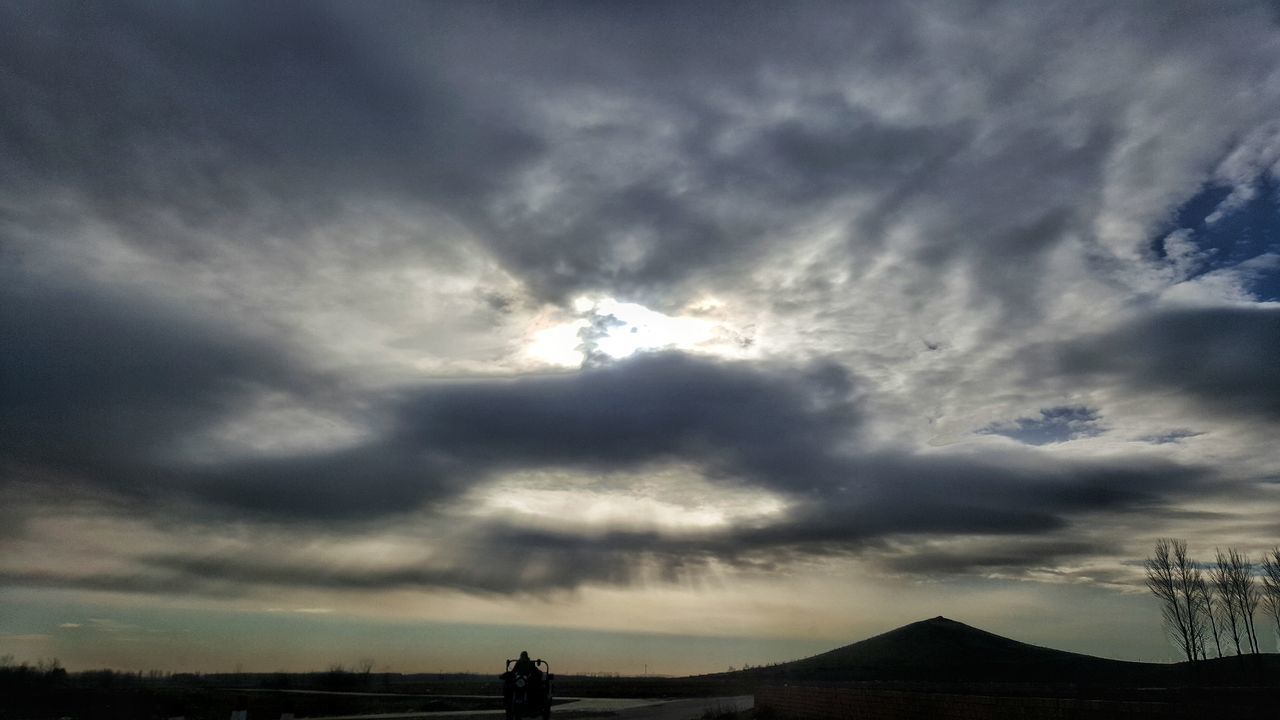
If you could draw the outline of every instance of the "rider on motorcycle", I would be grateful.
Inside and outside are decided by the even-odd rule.
[[[551,692],[551,682],[554,678],[547,667],[547,672],[538,669],[537,665],[548,666],[542,659],[531,660],[527,652],[522,651],[518,660],[506,660],[507,670],[500,677],[503,682],[503,701],[506,720],[521,720],[522,718],[539,717],[543,720],[550,720],[552,699]]]
[[[534,661],[530,659],[527,651],[521,651],[519,658],[512,669],[515,674],[520,675],[524,675],[535,682],[541,680],[541,672]]]

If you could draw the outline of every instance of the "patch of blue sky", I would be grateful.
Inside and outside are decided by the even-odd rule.
[[[1244,287],[1260,301],[1280,301],[1280,182],[1265,173],[1248,186],[1207,185],[1178,208],[1170,222],[1153,238],[1152,247],[1158,258],[1174,261],[1173,245],[1166,240],[1177,232],[1180,242],[1189,242],[1194,249],[1194,260],[1184,266],[1187,280],[1212,272],[1227,270],[1236,271]]]
[[[1105,432],[1105,428],[1100,425],[1100,416],[1096,410],[1082,406],[1059,406],[1041,409],[1038,417],[1023,417],[1008,421],[996,422],[977,430],[978,434],[1001,435],[1029,445],[1043,445],[1063,442],[1086,437],[1095,437]]]

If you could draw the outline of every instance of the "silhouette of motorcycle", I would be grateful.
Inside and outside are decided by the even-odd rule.
[[[540,658],[534,661],[534,665],[542,665],[545,671],[520,672],[512,671],[511,667],[515,660],[507,659],[506,670],[500,677],[503,681],[504,710],[506,720],[516,720],[520,718],[541,716],[542,720],[549,720],[552,700],[552,683],[554,676],[549,670],[549,665]]]

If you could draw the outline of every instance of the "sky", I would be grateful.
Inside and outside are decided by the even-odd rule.
[[[1280,539],[1280,7],[1273,2],[1063,2],[0,3],[0,419],[0,657],[57,658],[70,669],[306,670],[371,658],[379,669],[493,671],[522,648],[562,671],[683,674],[799,658],[938,614],[1035,644],[1125,659],[1174,660],[1141,566],[1158,537],[1185,538],[1200,559],[1230,545],[1257,556]]]

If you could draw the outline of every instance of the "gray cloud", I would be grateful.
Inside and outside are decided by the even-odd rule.
[[[405,512],[450,496],[496,472],[526,468],[582,468],[608,472],[668,461],[691,462],[727,482],[760,484],[792,491],[829,484],[842,469],[842,446],[853,440],[859,416],[850,398],[853,382],[843,368],[819,365],[798,370],[717,363],[676,355],[644,356],[578,374],[502,380],[448,382],[402,391],[387,411],[385,434],[368,444],[334,452],[245,461],[194,468],[172,468],[184,487],[204,498],[267,517],[310,519],[358,519]]]
[[[1055,53],[1074,50],[1086,13],[1048,11],[1037,21],[993,7],[953,5],[933,8],[941,28],[968,29],[972,39],[928,31],[920,9],[814,5],[786,11],[765,6],[665,7],[663,11],[385,6],[362,13],[326,4],[165,6],[143,3],[107,6],[10,8],[3,56],[11,71],[0,91],[15,108],[0,135],[10,158],[5,183],[13,188],[75,189],[97,213],[118,223],[131,241],[186,256],[202,253],[198,239],[152,230],[157,220],[177,215],[188,228],[216,229],[250,243],[275,235],[297,243],[300,232],[333,216],[343,201],[382,197],[444,211],[467,226],[540,298],[561,299],[576,291],[605,289],[662,305],[694,290],[687,284],[728,279],[832,201],[866,204],[849,222],[850,249],[863,258],[880,252],[886,235],[910,220],[927,241],[914,252],[919,290],[955,264],[972,266],[976,306],[996,300],[1017,316],[1033,312],[1041,300],[1035,272],[1004,273],[1008,261],[1036,264],[1069,236],[1090,239],[1105,175],[1123,140],[1117,119],[1131,86],[1074,89],[1080,67],[1059,65]],[[1196,13],[1173,13],[1131,40],[1139,45],[1193,40],[1205,28]],[[1049,35],[1013,61],[990,52],[985,37],[1025,22]],[[844,77],[864,78],[887,97],[855,98],[841,91]],[[903,119],[876,104],[895,96],[918,111]],[[604,105],[607,111],[587,128],[568,125]],[[956,66],[977,67],[986,85],[978,86]],[[766,109],[786,103],[796,112],[774,117]],[[1145,56],[1135,82],[1159,65]],[[782,95],[785,82],[813,89]],[[1222,49],[1205,63],[1230,62]]]
[[[75,6],[7,7],[0,53],[8,69],[0,93],[23,113],[7,114],[0,135],[9,162],[0,180],[29,192],[77,192],[90,206],[86,209],[118,224],[130,241],[184,256],[201,253],[197,240],[152,229],[175,214],[185,226],[237,234],[239,242],[258,242],[272,235],[292,238],[332,217],[345,199],[391,194],[406,201],[457,202],[487,193],[511,168],[538,151],[538,142],[479,97],[460,93],[426,67],[397,66],[379,47],[356,34],[340,13],[324,5],[260,7],[242,3],[166,6],[144,3]]]
[[[1054,369],[1062,375],[1084,381],[1113,381],[1144,391],[1173,392],[1220,412],[1258,416],[1272,421],[1280,419],[1280,366],[1273,360],[1280,349],[1280,310],[1269,307],[1239,307],[1167,310],[1142,316],[1109,331],[1064,343],[1054,348]]]
[[[1208,493],[1202,470],[1147,462],[1045,465],[1043,457],[1013,456],[1004,464],[967,462],[960,458],[877,457],[848,460],[846,482],[824,487],[791,487],[793,508],[780,517],[717,529],[672,533],[624,530],[582,531],[527,527],[499,520],[471,524],[451,544],[447,558],[372,567],[330,564],[321,560],[270,560],[257,553],[170,552],[143,558],[139,575],[153,579],[132,589],[150,592],[181,586],[198,593],[207,586],[221,593],[245,593],[271,586],[344,590],[448,589],[487,594],[516,594],[577,588],[583,585],[630,585],[657,579],[672,582],[690,579],[716,564],[754,571],[774,571],[800,559],[838,555],[861,555],[895,572],[937,577],[980,571],[1018,572],[1063,560],[1115,550],[1107,540],[1063,540],[1077,520],[1099,515],[1161,512],[1179,500]],[[956,535],[985,538],[955,551],[901,546],[901,539],[944,538]],[[111,576],[26,578],[34,584],[91,588],[111,586]],[[121,590],[132,582],[131,576],[116,579]]]
[[[1163,444],[1178,443],[1186,439],[1200,436],[1205,434],[1187,429],[1177,429],[1156,435],[1146,436],[1136,439],[1139,441],[1158,445]]]
[[[267,389],[291,392],[310,389],[306,372],[288,362],[268,341],[246,336],[225,324],[189,317],[131,298],[87,289],[60,289],[14,281],[0,291],[0,332],[6,339],[6,352],[0,354],[0,447],[9,462],[45,465],[96,483],[147,488],[156,481],[166,453],[173,452],[180,440],[236,413],[259,391]]]
[[[283,563],[237,556],[198,556],[168,555],[150,559],[147,574],[173,578],[174,582],[187,581],[195,585],[219,583],[242,592],[256,587],[273,586],[346,590],[427,589],[445,589],[484,594],[521,594],[576,588],[584,583],[626,585],[635,579],[636,563],[642,556],[634,551],[621,555],[583,546],[576,548],[562,548],[554,553],[530,551],[519,546],[495,543],[486,547],[456,552],[450,565],[406,564],[389,569],[339,568],[319,563]]]
[[[1001,458],[991,457],[980,461],[954,456],[876,456],[860,458],[849,466],[849,478],[844,484],[813,495],[786,524],[746,531],[743,541],[771,544],[856,545],[895,535],[985,534],[989,535],[1038,534],[1067,528],[1075,518],[1093,513],[1128,512],[1159,507],[1178,498],[1201,493],[1202,470],[1168,464],[1136,461],[1100,463],[1045,462],[1043,456],[1015,454]]]
[[[533,468],[613,471],[665,462],[691,463],[718,484],[768,488],[788,498],[794,507],[780,519],[690,538],[626,532],[584,536],[494,526],[478,535],[479,556],[502,554],[534,571],[503,573],[480,557],[454,565],[351,574],[321,567],[228,570],[232,560],[178,558],[164,566],[170,571],[232,583],[266,582],[361,587],[416,586],[511,592],[592,582],[628,582],[644,567],[655,566],[670,575],[711,562],[774,563],[789,553],[857,552],[898,534],[1036,534],[1061,530],[1080,515],[1154,508],[1195,490],[1201,471],[1158,463],[1064,463],[1026,454],[973,458],[868,452],[860,447],[859,381],[839,365],[780,366],[719,362],[674,354],[645,355],[577,373],[525,378],[444,382],[394,392],[375,440],[347,449],[280,457],[194,463],[177,460],[163,452],[182,438],[228,416],[254,387],[295,389],[306,371],[284,364],[264,346],[201,325],[81,295],[76,301],[5,302],[5,327],[25,350],[7,357],[3,401],[8,461],[83,471],[87,480],[175,507],[180,500],[210,504],[197,511],[212,521],[234,508],[242,519],[326,523],[387,517],[434,504],[497,472]],[[54,323],[38,324],[30,311],[38,305]],[[102,586],[106,579],[56,581]]]
[[[163,496],[189,495],[266,517],[330,519],[402,512],[453,493],[492,471],[526,466],[618,468],[668,460],[692,460],[715,472],[744,474],[757,482],[789,487],[826,482],[820,466],[833,464],[841,445],[852,441],[859,419],[851,398],[853,379],[840,366],[820,365],[799,369],[723,365],[676,355],[647,356],[580,374],[494,381],[450,382],[403,391],[371,420],[376,437],[354,447],[287,456],[183,460],[180,448],[215,425],[238,417],[259,393],[286,393],[306,403],[321,403],[344,392],[262,338],[241,335],[230,328],[107,293],[8,287],[0,304],[0,330],[15,348],[0,359],[0,450],[7,465],[41,467],[114,490]]]
[[[1005,572],[1019,575],[1030,569],[1052,568],[1065,560],[1078,559],[1107,553],[1110,549],[1099,543],[1068,539],[1023,540],[1013,544],[1005,540],[984,544],[975,547],[969,544],[958,549],[913,546],[896,553],[886,553],[879,559],[887,568],[907,574],[939,577],[970,573]]]
[[[1279,316],[1273,307],[1154,310],[1142,303],[1172,278],[1169,258],[1144,256],[1151,232],[1198,192],[1211,168],[1276,116],[1274,36],[1266,7],[1091,3],[1029,9],[1017,4],[448,4],[8,4],[0,14],[0,154],[0,444],[0,479],[56,488],[75,479],[116,514],[307,531],[370,525],[437,511],[484,483],[526,470],[614,473],[679,463],[722,489],[768,490],[790,504],[784,514],[711,532],[563,532],[476,520],[456,562],[360,571],[222,555],[149,557],[137,575],[8,572],[5,582],[60,587],[230,593],[259,583],[324,588],[445,587],[492,594],[635,581],[647,567],[668,578],[717,562],[771,568],[803,555],[881,553],[886,568],[923,573],[1014,569],[1107,552],[1115,543],[1058,539],[1092,516],[1141,513],[1176,520],[1222,522],[1175,506],[1230,477],[1259,475],[1262,462],[1209,470],[1188,451],[1186,424],[1222,440],[1217,418],[1280,418]],[[575,293],[595,292],[673,312],[708,294],[760,327],[759,360],[737,363],[669,352],[609,363],[596,355],[577,373],[522,374],[507,340],[472,346],[419,326],[421,309],[397,293],[433,282],[482,310],[472,329],[560,316]],[[267,395],[331,413],[366,432],[357,439],[303,452],[225,451],[209,438]],[[347,361],[346,350],[430,346],[460,363],[432,380]],[[1118,402],[1136,392],[1187,398],[1210,417],[1170,417],[1131,432]],[[399,326],[385,334],[342,315],[349,287],[385,282]],[[893,552],[894,543],[959,535],[1017,539],[1021,548]],[[960,447],[933,453],[916,446],[921,424],[977,414]],[[1117,433],[1147,441],[1131,458],[1093,450],[1103,410]],[[367,278],[352,267],[363,258],[418,265],[424,277]],[[301,353],[291,320],[338,315]],[[970,436],[973,427],[1044,448],[991,449]],[[474,256],[480,283],[447,283],[459,255]],[[15,541],[33,510],[5,508],[4,541]],[[1109,308],[1128,308],[1134,319],[1107,331],[1088,327]],[[1079,407],[1036,395],[1054,380],[1080,393]],[[374,227],[383,207],[405,225],[393,243]],[[255,292],[271,322],[253,323],[236,301]],[[611,330],[606,316],[580,334],[586,351]],[[1079,439],[1079,456],[1055,455],[1053,443]],[[280,286],[248,287],[246,266]],[[162,288],[148,287],[149,272],[175,272]],[[1018,379],[1001,363],[1031,356]],[[395,244],[431,246],[433,253],[390,252]],[[193,277],[216,289],[205,296],[183,285]]]
[[[972,464],[958,458],[896,458],[850,461],[847,481],[834,486],[789,488],[797,504],[784,517],[716,530],[674,534],[651,531],[579,531],[521,527],[497,521],[470,529],[464,542],[454,543],[447,565],[411,563],[389,569],[336,567],[321,563],[269,562],[256,556],[171,554],[148,560],[153,572],[190,577],[197,583],[220,581],[251,587],[258,585],[339,589],[441,588],[504,594],[572,589],[585,585],[628,585],[656,579],[679,582],[718,564],[756,571],[783,568],[800,558],[839,555],[863,555],[896,572],[941,576],[996,569],[1014,573],[1058,560],[1115,550],[1104,541],[1027,540],[1069,532],[1073,523],[1090,515],[1156,511],[1182,499],[1204,494],[1203,471],[1158,463],[1126,463],[1046,466],[1014,468],[993,463]],[[1007,538],[988,542],[986,550],[900,552],[888,543],[895,538],[947,537],[957,535]]]
[[[826,482],[822,466],[855,439],[859,416],[850,396],[857,385],[848,372],[837,365],[818,365],[800,370],[759,368],[747,364],[717,363],[674,354],[648,355],[580,374],[501,381],[447,383],[406,398],[403,411],[402,437],[455,457],[475,459],[493,466],[554,465],[612,468],[671,459],[692,459],[775,486]]]
[[[234,510],[235,517],[271,521],[299,521],[307,523],[366,520],[406,513],[455,494],[468,477],[464,472],[451,477],[431,457],[428,449],[407,447],[391,443],[375,442],[348,449],[226,462],[204,467],[176,466],[165,468],[181,492],[217,509]]]

